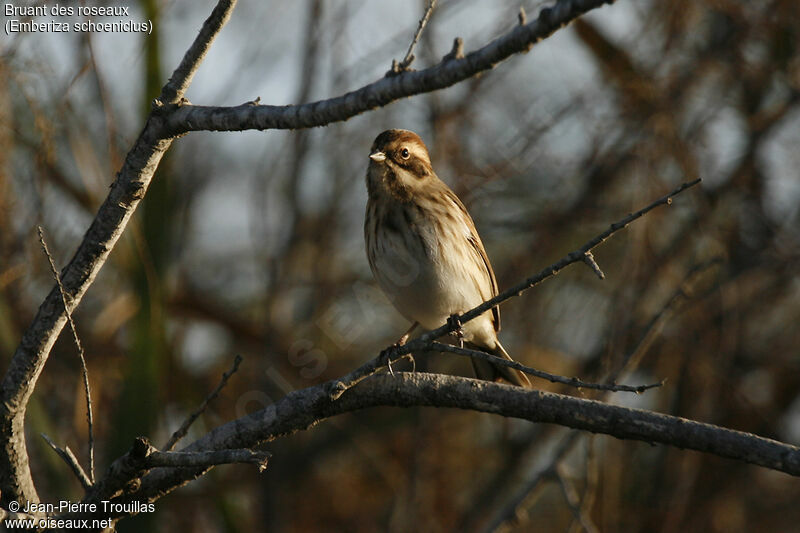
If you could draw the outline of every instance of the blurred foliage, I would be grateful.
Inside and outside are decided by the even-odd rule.
[[[317,130],[190,135],[176,142],[130,226],[75,316],[86,349],[95,404],[99,475],[140,431],[160,445],[214,386],[237,352],[246,358],[241,370],[186,438],[266,405],[286,392],[344,374],[396,339],[407,327],[371,281],[362,242],[366,155],[373,137],[390,126],[419,131],[431,149],[435,169],[470,206],[503,288],[546,266],[620,218],[694,176],[705,182],[631,226],[595,252],[606,281],[579,265],[503,306],[503,342],[516,359],[551,372],[597,381],[618,370],[629,356],[632,384],[667,378],[666,386],[638,397],[615,395],[611,400],[800,443],[800,65],[800,5],[794,0],[680,0],[669,2],[618,0],[479,78]],[[511,531],[579,531],[559,484],[547,476],[526,497],[520,488],[550,463],[554,448],[567,430],[448,410],[386,408],[344,416],[266,445],[275,454],[265,474],[245,466],[225,466],[158,502],[157,531],[480,530],[511,500],[525,496]],[[69,259],[142,124],[141,102],[150,100],[189,43],[206,6],[179,1],[142,3],[142,10],[163,6],[155,24],[162,40],[134,38],[132,63],[114,64],[124,37],[58,36],[67,56],[47,52],[42,36],[22,35],[4,46],[0,61],[0,358],[3,367],[52,282],[34,231],[42,223],[59,266]],[[260,95],[264,104],[294,103],[343,94],[381,76],[404,53],[422,9],[359,2],[241,3],[188,94],[196,104],[238,104]],[[724,532],[793,530],[800,521],[800,483],[785,475],[692,452],[581,435],[562,461],[562,475],[600,531]],[[79,500],[79,484],[37,436],[43,431],[85,457],[86,427],[78,360],[68,335],[62,335],[48,362],[27,416],[34,477],[43,498]],[[438,62],[458,34],[470,50],[514,26],[518,3],[448,2],[439,5],[417,51],[416,69]],[[417,361],[420,368],[470,375],[466,362],[442,356]],[[590,393],[536,381],[536,387],[593,397]],[[542,4],[524,3],[531,18]]]

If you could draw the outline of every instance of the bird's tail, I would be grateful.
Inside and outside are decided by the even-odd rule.
[[[471,358],[472,364],[477,378],[489,381],[505,381],[515,385],[527,388],[533,388],[526,374],[518,370],[506,366],[496,365],[480,359]],[[514,361],[505,350],[498,340],[493,350],[482,346],[466,343],[467,347],[485,352],[510,361]]]

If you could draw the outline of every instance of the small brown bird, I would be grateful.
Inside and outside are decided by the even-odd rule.
[[[402,315],[414,323],[402,342],[417,324],[430,331],[444,324],[451,315],[464,313],[497,294],[497,283],[489,260],[474,223],[460,199],[433,171],[428,150],[418,135],[408,130],[393,129],[382,132],[372,144],[367,175],[368,200],[365,221],[365,236],[367,255],[372,272],[382,289]],[[495,307],[463,325],[463,336],[466,346],[512,360],[496,337],[500,327],[499,307]],[[528,377],[520,371],[473,358],[472,362],[477,378],[493,381],[502,379],[516,385],[530,387]]]

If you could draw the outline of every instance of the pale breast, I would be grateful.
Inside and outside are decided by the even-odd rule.
[[[432,329],[442,325],[452,313],[462,313],[492,296],[492,283],[482,259],[470,241],[471,232],[468,226],[448,215],[426,211],[415,204],[394,204],[390,210],[379,212],[375,205],[368,206],[368,220],[377,221],[374,225],[366,224],[365,229],[370,266],[377,281],[395,306],[408,320],[419,322],[425,329]],[[466,326],[485,328],[484,318]]]

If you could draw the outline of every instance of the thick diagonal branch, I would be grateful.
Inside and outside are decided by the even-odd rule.
[[[12,500],[38,502],[38,496],[31,477],[24,435],[24,418],[27,404],[53,345],[67,320],[67,311],[72,312],[78,304],[97,275],[126,226],[138,203],[144,196],[161,158],[172,142],[172,138],[163,136],[163,108],[155,107],[111,187],[111,191],[93,220],[75,254],[60,275],[69,309],[65,309],[59,287],[54,287],[41,305],[31,324],[24,333],[0,385],[0,489],[3,503]],[[220,0],[178,69],[161,94],[168,104],[180,101],[193,73],[208,47],[227,20],[236,0]]]

